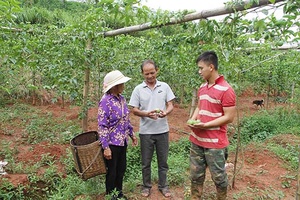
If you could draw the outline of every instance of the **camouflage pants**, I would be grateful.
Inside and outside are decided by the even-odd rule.
[[[213,182],[214,181],[217,191],[217,193],[221,193],[225,195],[225,200],[226,198],[227,189],[228,183],[228,178],[225,169],[225,156],[226,148],[220,149],[210,149],[201,147],[196,145],[192,143],[190,151],[190,169],[191,189],[191,193],[192,199],[200,199],[202,195],[203,185],[205,180],[206,170],[207,166],[210,171]]]

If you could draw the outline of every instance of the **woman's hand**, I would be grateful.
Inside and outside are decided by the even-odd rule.
[[[104,158],[108,160],[112,159],[112,153],[110,148],[108,147],[104,149]]]
[[[138,140],[136,136],[133,136],[131,137],[132,141],[132,146],[137,146],[138,144]]]

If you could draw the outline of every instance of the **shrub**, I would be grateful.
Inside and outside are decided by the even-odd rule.
[[[285,108],[280,108],[270,111],[263,110],[252,116],[243,118],[240,124],[241,130],[241,137],[242,142],[247,143],[252,141],[256,142],[263,141],[273,135],[283,133],[287,133],[300,134],[300,127],[299,123],[300,119],[300,115],[297,111],[289,110]]]

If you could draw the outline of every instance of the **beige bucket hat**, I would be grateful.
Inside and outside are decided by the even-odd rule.
[[[103,93],[105,93],[111,89],[111,88],[115,86],[126,82],[131,79],[131,78],[124,76],[119,70],[115,70],[110,72],[104,77],[103,88]]]

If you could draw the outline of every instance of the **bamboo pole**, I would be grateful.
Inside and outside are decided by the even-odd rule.
[[[232,13],[246,10],[263,6],[269,5],[271,4],[270,0],[259,0],[254,2],[253,4],[253,0],[245,0],[247,1],[242,1],[232,7],[223,6],[218,8],[203,10],[199,12],[196,12],[189,14],[186,15],[181,18],[171,18],[168,22],[160,24],[156,24],[154,25],[150,22],[149,22],[142,24],[126,27],[118,29],[105,32],[100,32],[99,31],[98,36],[106,36],[104,37],[114,36],[135,32],[146,30],[154,28],[158,28],[164,26],[173,25],[191,21],[202,19],[207,19],[208,17],[212,17],[229,14]],[[17,28],[0,26],[0,29],[8,31],[19,32],[25,31],[24,30]],[[284,2],[286,0],[274,0],[274,3]],[[251,5],[250,7],[248,6]]]
[[[237,168],[238,159],[240,148],[241,150],[241,138],[240,121],[239,102],[239,98],[237,95],[236,101],[236,105],[237,111],[236,109],[237,115],[237,144],[235,153],[234,166],[232,182],[232,188],[236,187],[235,186],[235,178],[239,170]],[[238,80],[240,80],[240,72],[238,72],[237,77],[238,75]],[[242,165],[240,169],[243,167],[243,162]]]
[[[239,3],[232,7],[223,6],[221,7],[207,10],[203,10],[199,12],[196,12],[189,14],[186,15],[181,18],[171,18],[168,22],[160,24],[156,24],[154,25],[150,22],[145,23],[143,24],[126,27],[118,29],[105,32],[101,32],[97,34],[100,36],[103,36],[108,37],[135,32],[146,30],[154,28],[158,28],[164,26],[173,25],[191,21],[202,19],[206,19],[209,17],[213,17],[232,13],[246,10],[263,6],[271,4],[269,0],[260,0],[253,4],[253,0],[246,0],[248,1],[239,2]],[[283,2],[285,0],[274,0],[274,4],[275,3]],[[248,6],[251,5],[250,7]]]

